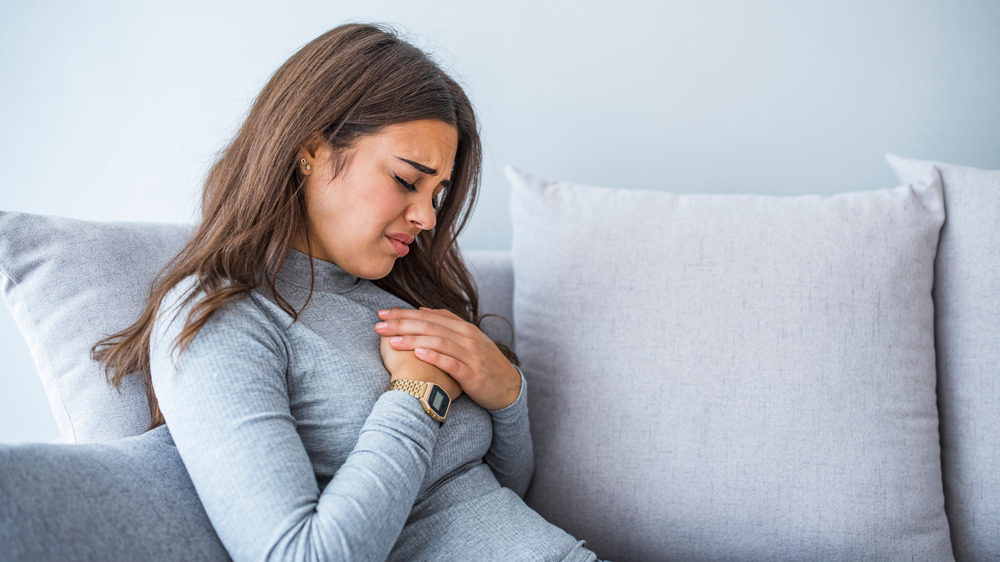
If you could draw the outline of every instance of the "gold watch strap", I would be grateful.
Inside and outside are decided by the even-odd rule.
[[[416,380],[397,379],[390,382],[385,391],[399,390],[416,397],[427,414],[434,420],[442,423],[445,421],[450,404],[450,398],[446,392],[435,384]],[[440,414],[434,411],[428,402],[434,395],[435,390],[439,391],[447,400],[444,413]]]
[[[386,389],[386,391],[393,390],[400,390],[419,398],[423,398],[427,389],[427,383],[423,381],[411,380],[404,380],[398,379],[396,380],[392,380]]]

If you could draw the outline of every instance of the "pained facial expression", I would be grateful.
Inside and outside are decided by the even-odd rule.
[[[433,228],[436,220],[433,202],[440,192],[450,186],[450,179],[458,145],[458,133],[455,127],[439,120],[422,120],[391,125],[376,134],[363,136],[351,150],[351,157],[338,175],[333,178],[333,163],[336,156],[324,141],[300,152],[298,159],[305,158],[312,170],[304,171],[306,208],[312,256],[335,264],[354,276],[367,279],[378,279],[388,275],[396,261],[410,250],[408,245],[420,231]],[[301,233],[294,245],[295,249],[307,254],[305,238]]]

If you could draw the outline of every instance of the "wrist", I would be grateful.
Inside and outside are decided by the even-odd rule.
[[[512,398],[505,402],[506,405],[495,409],[489,409],[491,415],[504,417],[510,412],[514,412],[524,405],[526,401],[526,381],[522,373],[518,367],[512,365],[517,375],[517,383],[515,389],[512,393]]]
[[[390,373],[390,377],[391,381],[402,380],[409,380],[420,381],[434,384],[446,391],[451,400],[457,399],[462,393],[462,389],[455,380],[442,371],[438,370],[435,366],[430,369],[423,369],[419,368],[409,369],[397,369],[397,373]]]
[[[385,392],[394,391],[400,391],[410,395],[417,399],[427,414],[434,420],[442,423],[446,420],[452,400],[449,394],[440,386],[432,382],[409,379],[392,379]]]

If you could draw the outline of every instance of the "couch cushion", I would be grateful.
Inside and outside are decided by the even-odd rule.
[[[463,251],[463,257],[479,291],[479,312],[482,317],[479,326],[492,340],[513,348],[513,277],[510,251]]]
[[[140,434],[148,428],[150,420],[144,387],[139,377],[128,377],[119,392],[107,384],[102,368],[88,356],[91,348],[99,339],[129,326],[140,315],[154,275],[185,244],[191,227],[180,225],[118,222],[93,222],[23,213],[0,211],[0,288],[28,345],[60,431],[60,441],[77,443],[103,441]]]
[[[57,444],[0,445],[0,539],[0,560],[29,562],[77,560],[126,561],[149,560],[205,561],[230,559],[208,518],[166,427],[161,426],[142,435],[108,443],[76,445]]]
[[[942,457],[946,508],[951,526],[956,560],[985,560],[995,558],[1000,552],[1000,383],[1000,255],[1000,171],[991,171],[926,161],[909,160],[891,155],[887,158],[902,182],[911,182],[938,169],[942,177],[947,217],[941,236],[936,265],[934,296],[936,309],[938,384],[938,402],[941,418]]]
[[[526,500],[545,517],[582,539],[602,557],[625,560],[950,559],[951,549],[943,503],[935,387],[932,287],[934,256],[944,216],[940,183],[826,197],[717,196],[609,189],[548,182],[508,169],[512,186],[514,313],[517,348],[528,383],[537,470]]]

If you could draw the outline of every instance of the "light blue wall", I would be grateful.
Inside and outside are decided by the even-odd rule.
[[[461,78],[479,111],[486,150],[483,196],[461,245],[470,249],[507,248],[511,238],[502,165],[509,163],[540,176],[601,185],[698,192],[795,194],[881,188],[895,183],[881,156],[885,152],[1000,169],[1000,3],[993,0],[709,0],[694,2],[512,0],[507,2],[429,1],[340,2],[305,0],[297,2],[1,2],[0,16],[0,209],[98,219],[186,221],[196,218],[199,182],[269,74],[297,48],[326,29],[346,21],[394,21]],[[0,383],[0,442],[49,439],[57,435],[27,353],[8,313],[0,313],[0,351],[5,367]]]

